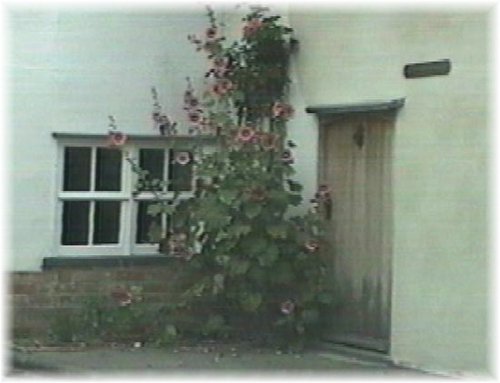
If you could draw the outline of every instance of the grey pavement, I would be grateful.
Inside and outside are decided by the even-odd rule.
[[[254,374],[276,375],[298,374],[323,376],[334,375],[388,378],[437,378],[423,372],[407,369],[399,368],[382,359],[344,354],[327,349],[308,351],[299,354],[285,353],[269,349],[248,348],[227,345],[223,346],[207,346],[181,347],[165,349],[148,347],[94,348],[52,351],[37,351],[15,350],[11,354],[12,367],[9,376],[25,375],[30,376],[65,375],[69,374],[90,376],[116,374],[146,374],[150,375],[159,374],[222,374],[228,373],[242,375]]]

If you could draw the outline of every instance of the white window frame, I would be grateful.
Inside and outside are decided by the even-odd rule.
[[[57,140],[57,159],[56,172],[57,198],[55,219],[54,246],[57,256],[73,257],[86,256],[96,256],[159,255],[158,244],[137,244],[136,240],[138,201],[145,201],[154,200],[156,196],[151,192],[132,193],[138,180],[138,175],[134,173],[131,166],[126,159],[125,152],[139,164],[139,149],[163,149],[165,153],[164,176],[168,181],[168,173],[169,149],[182,150],[182,145],[191,146],[195,137],[187,136],[170,138],[154,136],[132,136],[122,148],[122,168],[121,191],[115,192],[81,191],[63,191],[64,171],[64,153],[65,147],[91,147],[91,190],[94,189],[95,178],[96,148],[101,147],[107,147],[107,135],[85,135],[54,133]],[[98,245],[62,245],[61,241],[63,226],[63,202],[71,200],[112,200],[121,201],[119,243],[115,245],[106,244]],[[193,172],[191,191],[180,192],[178,199],[186,199],[192,197],[194,193],[195,174]],[[93,234],[93,214],[95,206],[92,202],[89,214],[89,239]],[[166,191],[161,193],[164,200],[173,199],[174,191]],[[162,217],[163,228],[166,224],[166,218]],[[214,146],[209,144],[205,146],[210,150]]]

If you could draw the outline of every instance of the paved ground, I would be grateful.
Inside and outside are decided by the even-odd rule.
[[[169,349],[149,348],[102,348],[73,351],[64,350],[54,351],[14,351],[11,355],[14,365],[9,375],[13,376],[58,375],[74,374],[90,376],[109,374],[117,375],[123,373],[129,377],[131,373],[138,374],[189,374],[226,373],[242,375],[253,374],[293,374],[326,376],[330,375],[359,376],[365,377],[424,378],[432,376],[416,371],[397,368],[384,361],[362,357],[350,356],[329,350],[306,351],[300,354],[281,353],[276,351],[226,345],[224,346],[213,346],[183,347]]]

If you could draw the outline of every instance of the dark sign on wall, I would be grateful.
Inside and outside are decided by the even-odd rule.
[[[408,64],[404,66],[404,76],[407,78],[417,78],[435,76],[444,75],[448,75],[451,70],[451,60],[447,59],[442,60],[430,62],[416,63]]]

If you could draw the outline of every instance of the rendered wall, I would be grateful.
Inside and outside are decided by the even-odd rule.
[[[200,7],[189,11],[174,10],[145,13],[100,12],[94,13],[79,11],[52,12],[47,11],[11,10],[8,20],[10,53],[7,57],[9,82],[10,183],[11,249],[11,270],[39,270],[43,256],[53,256],[54,234],[56,143],[50,134],[55,131],[86,133],[107,133],[108,115],[114,114],[120,129],[128,133],[155,134],[150,117],[152,106],[150,87],[156,86],[165,111],[182,125],[186,121],[182,101],[187,76],[192,76],[195,86],[201,82],[207,64],[204,59],[187,40],[187,34],[204,32],[206,21],[205,10]]]
[[[406,103],[397,120],[394,145],[393,176],[394,240],[391,357],[398,362],[431,370],[477,372],[486,369],[488,346],[488,278],[487,173],[489,121],[488,98],[488,21],[486,13],[352,13],[328,11],[312,12],[291,9],[289,19],[301,44],[295,63],[299,94],[295,100],[310,105],[386,100],[405,97]],[[405,80],[402,69],[406,63],[452,59],[452,69],[449,76]],[[301,143],[303,153],[314,153],[317,124],[300,115],[300,121],[292,123],[292,129],[300,130],[305,140]],[[313,181],[312,174],[302,175]]]
[[[290,135],[299,145],[295,152],[298,177],[305,185],[305,197],[312,195],[316,185],[317,124],[313,116],[305,114],[304,106],[406,97],[406,104],[397,121],[393,158],[394,215],[393,294],[391,351],[392,359],[424,368],[451,371],[471,371],[485,368],[487,357],[487,296],[488,288],[487,219],[488,57],[487,50],[488,28],[486,14],[415,14],[385,13],[353,14],[323,10],[309,13],[292,9],[288,19],[301,44],[292,66],[292,103],[298,112],[290,125]],[[207,63],[187,42],[186,34],[204,30],[207,21],[202,8],[193,14],[93,14],[14,11],[10,16],[10,90],[11,206],[13,270],[38,270],[44,256],[52,255],[55,194],[55,143],[50,133],[54,131],[105,133],[108,114],[114,114],[124,132],[152,133],[149,115],[151,104],[149,86],[156,85],[167,111],[182,123],[181,99],[185,76],[202,73]],[[401,75],[406,63],[442,59],[452,59],[452,71],[450,76],[408,80]]]

